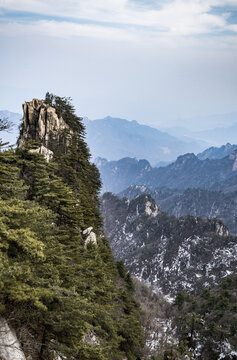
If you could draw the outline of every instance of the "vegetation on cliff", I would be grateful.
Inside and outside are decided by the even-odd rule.
[[[141,343],[141,334],[138,304],[133,300],[131,278],[121,273],[121,265],[116,265],[107,241],[102,235],[98,193],[100,188],[100,180],[98,170],[89,161],[89,151],[84,140],[85,131],[81,119],[77,117],[69,99],[46,94],[46,102],[55,107],[58,114],[63,117],[73,131],[69,134],[67,128],[57,142],[50,142],[50,149],[54,154],[53,159],[48,163],[42,155],[30,150],[40,145],[31,141],[26,142],[19,149],[0,151],[0,306],[1,316],[5,317],[16,330],[26,355],[31,355],[33,347],[38,359],[54,359],[56,353],[69,359],[99,360],[112,359],[136,359],[139,355],[139,350]],[[85,249],[82,231],[92,225],[97,237],[97,246],[90,244]],[[24,341],[25,331],[33,341],[30,349]],[[70,134],[70,142],[66,140]]]

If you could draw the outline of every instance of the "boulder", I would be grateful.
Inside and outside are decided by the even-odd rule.
[[[84,247],[87,248],[88,244],[91,243],[95,245],[97,245],[97,243],[96,234],[92,231],[93,229],[93,227],[89,227],[82,232],[82,233],[85,238],[85,240]]]
[[[0,359],[3,360],[26,360],[26,358],[22,350],[21,346],[14,330],[12,329],[4,318],[0,318]]]

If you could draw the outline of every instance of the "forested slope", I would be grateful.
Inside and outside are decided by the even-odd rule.
[[[24,118],[17,150],[0,151],[0,307],[1,315],[14,329],[21,344],[24,355],[33,359],[109,359],[136,359],[139,355],[139,348],[142,342],[138,306],[132,295],[132,284],[129,275],[123,273],[121,277],[107,241],[102,235],[101,229],[102,221],[100,216],[98,194],[100,187],[99,173],[89,160],[90,154],[84,139],[84,127],[80,118],[76,116],[69,99],[57,97],[47,93],[45,101],[34,100],[24,105]],[[85,248],[85,237],[82,232],[92,226],[96,238],[96,244],[89,243]],[[0,357],[5,355],[3,350]]]

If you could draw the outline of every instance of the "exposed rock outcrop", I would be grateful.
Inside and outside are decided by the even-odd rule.
[[[92,231],[93,229],[93,227],[88,227],[90,228],[85,229],[82,234],[85,236],[85,240],[84,247],[87,248],[88,244],[91,243],[95,245],[97,245],[97,243],[96,234]]]
[[[38,153],[43,154],[46,160],[46,161],[50,161],[53,157],[53,151],[52,151],[44,146],[42,144],[39,148],[33,149],[30,150],[31,153]]]
[[[21,348],[21,346],[17,338],[15,331],[9,326],[7,322],[4,318],[0,318],[0,359],[3,360],[26,360],[26,358]]]
[[[49,148],[52,142],[59,143],[62,133],[66,130],[70,136],[73,132],[63,118],[58,116],[55,108],[45,103],[42,100],[34,99],[32,101],[23,103],[23,112],[24,114],[23,121],[18,142],[18,146],[21,147],[25,144],[26,141],[31,140],[39,142],[40,144],[39,148],[33,149],[32,148],[31,152],[37,152],[43,154],[48,162],[52,158],[53,152]]]
[[[84,335],[82,341],[87,343],[92,346],[95,346],[100,344],[100,340],[97,335],[96,335],[94,331],[90,331]]]

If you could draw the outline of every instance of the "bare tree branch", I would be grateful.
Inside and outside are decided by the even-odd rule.
[[[7,119],[9,118],[5,118],[1,119],[0,117],[0,131],[4,131],[9,130],[12,128],[13,124],[14,123],[12,123]]]

